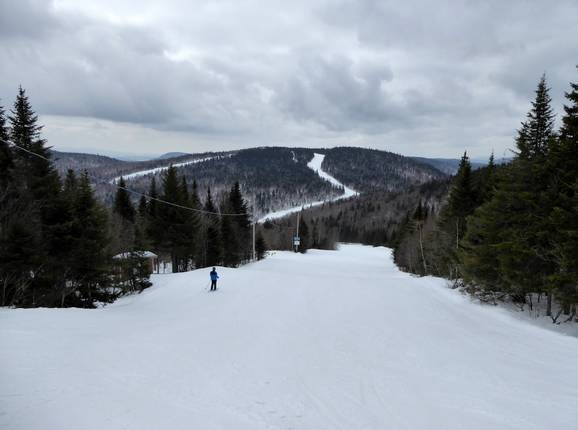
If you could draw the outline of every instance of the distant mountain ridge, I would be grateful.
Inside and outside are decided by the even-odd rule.
[[[158,185],[162,185],[162,168],[175,164],[180,174],[185,176],[189,184],[197,182],[199,194],[203,199],[209,186],[216,200],[234,181],[239,181],[256,215],[326,199],[339,195],[342,191],[321,178],[306,166],[316,152],[327,155],[321,167],[344,184],[361,192],[386,191],[401,192],[410,187],[446,177],[446,173],[422,161],[384,151],[352,147],[325,149],[273,147],[261,147],[225,152],[197,154],[168,153],[157,159],[134,162],[120,160],[106,156],[53,151],[57,169],[62,176],[67,169],[86,170],[94,181],[98,195],[110,205],[115,189],[107,185],[114,177],[132,175],[126,179],[130,187],[141,192],[147,192],[152,177],[156,177]],[[201,158],[202,162],[190,163]],[[143,175],[133,175],[141,171]]]
[[[415,160],[422,163],[427,164],[435,168],[448,175],[454,175],[457,171],[460,163],[460,159],[435,158],[417,157],[409,157]],[[488,164],[484,163],[470,160],[473,170],[478,169]]]
[[[167,152],[169,153],[165,153],[155,158],[155,159],[160,160],[169,159],[178,157],[194,155],[190,153],[180,152]]]

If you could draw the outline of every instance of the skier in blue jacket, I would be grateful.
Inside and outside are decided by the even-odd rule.
[[[217,279],[219,279],[219,276],[214,266],[211,272],[210,271],[211,286],[210,291],[215,291],[217,288]]]

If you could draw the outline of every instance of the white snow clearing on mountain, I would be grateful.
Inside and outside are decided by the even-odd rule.
[[[409,429],[413,430],[568,429],[576,428],[578,389],[578,339],[518,321],[505,310],[475,304],[455,290],[447,289],[445,280],[429,277],[419,278],[400,272],[392,262],[390,249],[343,244],[338,251],[311,251],[304,255],[280,251],[263,261],[236,269],[218,268],[221,278],[218,292],[207,293],[209,270],[153,276],[154,286],[139,295],[128,297],[102,309],[0,309],[0,428],[8,430],[222,429],[227,430],[294,429]]]
[[[281,210],[271,212],[261,217],[257,222],[260,223],[270,220],[282,218],[293,213],[295,213],[305,209],[321,205],[327,202],[336,201],[349,198],[358,195],[359,193],[353,189],[346,186],[326,172],[322,170],[321,166],[325,157],[325,154],[314,153],[314,157],[312,159],[307,165],[310,169],[314,170],[321,178],[331,183],[331,184],[344,190],[343,194],[329,199],[318,201]]]
[[[168,170],[169,166],[162,166],[154,168],[145,170],[143,170],[124,175],[113,178],[109,183],[115,183],[119,181],[121,177],[126,180],[142,176],[154,174],[159,173],[163,171]],[[176,168],[208,161],[216,159],[226,158],[230,158],[234,154],[229,154],[227,155],[222,155],[202,158],[198,159],[190,160],[183,162],[175,163],[171,165]]]

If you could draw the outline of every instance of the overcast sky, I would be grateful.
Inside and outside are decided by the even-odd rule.
[[[231,0],[227,1],[153,0],[0,0],[0,103],[9,108],[21,83],[45,126],[45,135],[56,149],[108,153],[158,154],[171,151],[195,152],[268,145],[328,147],[339,145],[367,146],[409,155],[457,157],[466,149],[475,157],[485,157],[494,149],[498,157],[511,147],[514,133],[526,113],[540,74],[546,72],[556,109],[559,113],[569,81],[578,81],[578,0],[460,0],[419,1],[357,0]]]

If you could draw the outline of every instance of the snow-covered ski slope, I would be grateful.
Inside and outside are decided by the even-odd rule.
[[[119,181],[122,176],[125,180],[148,175],[159,173],[168,170],[169,166],[161,166],[154,168],[143,170],[120,176],[114,178],[109,182],[114,183]],[[228,158],[232,157],[233,154],[228,154],[226,155],[222,155],[200,158],[172,164],[172,166],[176,168],[208,161],[215,159]]]
[[[62,309],[0,310],[0,428],[7,430],[116,429],[195,429],[252,430],[269,429],[508,430],[575,429],[578,417],[578,340],[519,321],[503,310],[474,304],[457,292],[446,288],[441,279],[412,277],[395,269],[388,249],[343,245],[339,251],[311,251],[305,255],[280,252],[264,261],[237,269],[220,269],[220,291],[207,293],[208,270],[154,277],[154,288],[99,310]]]
[[[344,191],[343,194],[327,200],[323,200],[310,203],[268,213],[259,219],[258,222],[261,223],[267,220],[271,220],[281,218],[300,211],[303,209],[314,207],[330,201],[336,201],[352,197],[359,194],[353,189],[346,186],[326,172],[322,170],[321,166],[325,157],[325,154],[314,153],[314,157],[312,159],[307,165],[310,169],[314,170],[320,177],[337,187],[342,187]],[[293,159],[296,161],[295,156]]]

